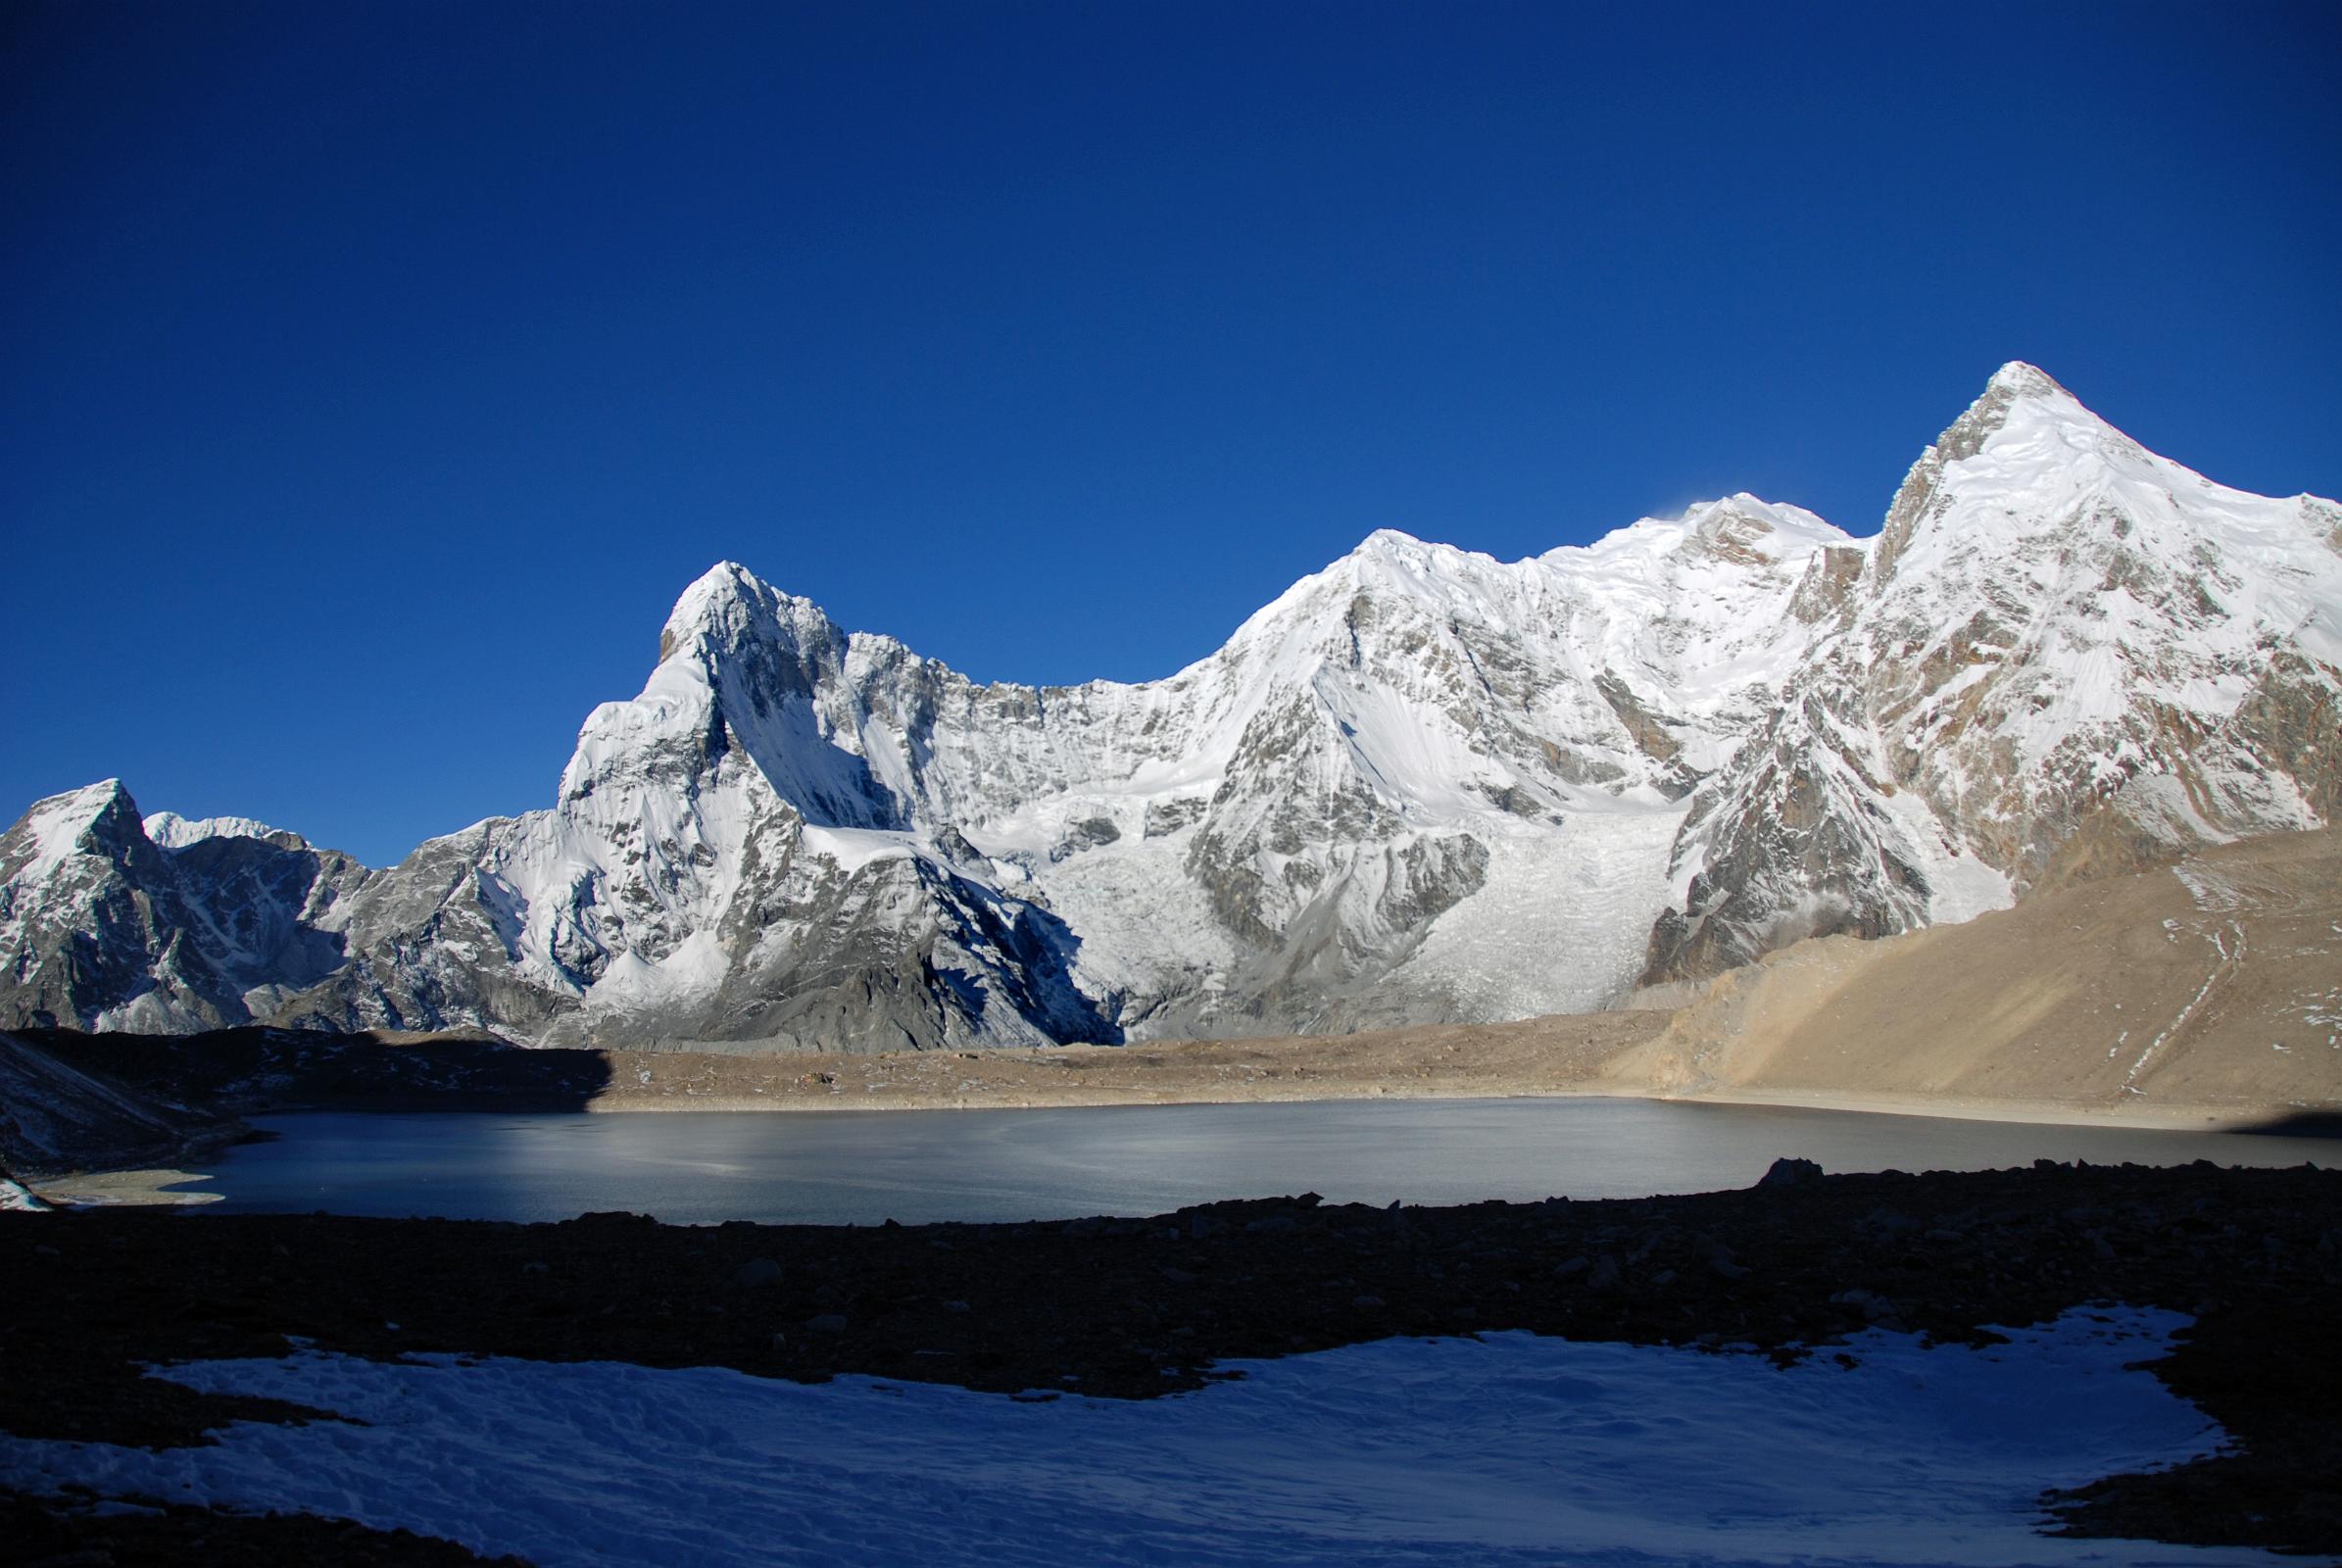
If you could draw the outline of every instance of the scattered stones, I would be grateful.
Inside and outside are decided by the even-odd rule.
[[[1847,1306],[1859,1312],[1869,1321],[1877,1322],[1894,1315],[1895,1309],[1889,1301],[1870,1291],[1857,1289],[1838,1292],[1829,1298],[1832,1303]]]
[[[732,1280],[736,1286],[746,1289],[756,1289],[776,1284],[784,1277],[781,1265],[770,1257],[759,1256],[742,1263],[733,1273]]]

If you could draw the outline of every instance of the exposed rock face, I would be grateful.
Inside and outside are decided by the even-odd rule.
[[[722,564],[683,594],[643,695],[590,715],[552,808],[433,841],[377,874],[253,824],[149,822],[100,789],[39,804],[0,847],[0,1018],[178,1030],[252,1016],[349,1027],[488,1026],[539,1043],[857,1050],[1245,1034],[1514,1017],[1602,1005],[1637,981],[1704,975],[1811,934],[1880,935],[2003,906],[2025,891],[2240,834],[2318,824],[2342,797],[2335,720],[2342,680],[2342,508],[2230,492],[2135,447],[2030,367],[2010,366],[1911,471],[1878,540],[1855,540],[1808,514],[1740,495],[1513,564],[1386,531],[1262,609],[1214,655],[1160,682],[1052,688],[979,684]]]
[[[29,1205],[11,1201],[7,1174],[35,1179],[79,1170],[170,1162],[182,1155],[191,1145],[224,1140],[249,1129],[222,1112],[195,1106],[180,1099],[145,1092],[59,1056],[40,1042],[0,1031],[0,1209]]]

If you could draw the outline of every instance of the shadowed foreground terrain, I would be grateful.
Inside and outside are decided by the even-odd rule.
[[[1200,1387],[1220,1359],[1276,1356],[1396,1336],[1510,1330],[1797,1358],[1872,1326],[1970,1343],[2095,1301],[2170,1307],[2197,1320],[2157,1374],[2228,1429],[2231,1451],[2154,1475],[2114,1478],[2047,1502],[2072,1533],[2342,1552],[2342,1379],[2327,1345],[2342,1308],[2342,1172],[2216,1169],[2057,1166],[1989,1173],[1826,1177],[1784,1170],[1751,1191],[1628,1200],[1382,1209],[1323,1205],[1312,1196],[1213,1204],[1147,1219],[903,1227],[674,1227],[616,1213],[547,1225],[304,1216],[180,1216],[144,1210],[0,1216],[0,1275],[11,1282],[10,1311],[0,1326],[0,1427],[20,1435],[161,1446],[195,1443],[230,1419],[296,1420],[301,1411],[255,1398],[211,1396],[141,1375],[142,1363],[286,1353],[289,1336],[366,1357],[443,1351],[673,1367],[714,1365],[807,1382],[849,1372],[1011,1393],[1046,1387],[1131,1399]],[[312,1561],[322,1526],[189,1510],[124,1516],[21,1497],[10,1501],[14,1540],[115,1554],[73,1561]],[[346,1560],[446,1562],[454,1547],[366,1532]]]

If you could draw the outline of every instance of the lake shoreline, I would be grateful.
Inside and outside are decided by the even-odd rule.
[[[751,1096],[609,1096],[583,1107],[590,1114],[742,1112],[794,1114],[1112,1108],[1188,1105],[1329,1103],[1356,1101],[1396,1102],[1488,1100],[1575,1100],[1770,1107],[2024,1125],[2212,1132],[2249,1136],[2293,1115],[2316,1116],[2316,1108],[2304,1106],[2225,1106],[2195,1104],[2130,1108],[2009,1102],[1748,1091],[1671,1095],[1605,1086],[1499,1091],[1469,1089],[1406,1092],[1328,1086],[1299,1092],[1255,1092],[1233,1096],[1174,1091],[1078,1092],[1032,1098],[917,1097],[791,1099]],[[2297,1136],[2334,1136],[2305,1131]]]

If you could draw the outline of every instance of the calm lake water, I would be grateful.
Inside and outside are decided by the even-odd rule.
[[[1815,1158],[1829,1171],[1985,1169],[2048,1159],[2176,1164],[2202,1157],[2223,1164],[2331,1163],[2342,1149],[2324,1140],[1990,1123],[1786,1108],[1561,1099],[1287,1103],[939,1112],[507,1114],[301,1114],[257,1119],[276,1140],[227,1150],[208,1164],[223,1200],[201,1212],[305,1211],[539,1220],[619,1208],[674,1222],[904,1223],[1154,1214],[1194,1202],[1316,1191],[1329,1200],[1454,1204],[1489,1199],[1614,1198],[1747,1187],[1780,1155]]]

